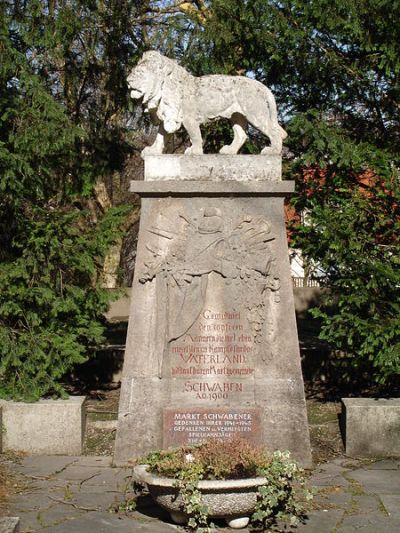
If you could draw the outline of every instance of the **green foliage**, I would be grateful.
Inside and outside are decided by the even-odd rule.
[[[137,506],[137,503],[135,498],[128,498],[123,502],[119,503],[117,507],[116,508],[116,512],[121,513],[129,513],[135,511]]]
[[[356,365],[364,358],[372,361],[381,380],[399,372],[398,326],[396,320],[397,287],[398,177],[400,145],[399,101],[400,91],[400,29],[398,5],[388,0],[370,0],[356,3],[346,0],[312,2],[303,0],[191,0],[178,4],[172,0],[29,1],[15,2],[0,2],[0,277],[7,289],[0,297],[3,313],[16,312],[15,324],[2,313],[1,337],[4,346],[14,347],[16,359],[40,366],[50,348],[47,331],[48,314],[59,294],[56,275],[48,270],[45,247],[34,243],[38,234],[49,249],[53,242],[64,243],[76,263],[73,268],[66,254],[54,251],[51,257],[70,273],[70,285],[77,288],[73,301],[85,300],[96,277],[110,239],[105,239],[93,186],[97,181],[105,185],[113,201],[113,188],[134,145],[125,75],[145,49],[156,48],[179,60],[195,74],[247,74],[273,88],[284,125],[288,129],[286,175],[297,177],[299,193],[294,203],[299,212],[307,212],[307,223],[299,228],[296,244],[303,248],[305,260],[322,264],[336,305],[333,315],[321,311],[324,336],[340,349],[354,353]],[[101,338],[94,325],[104,304],[99,303],[92,324],[79,329],[79,320],[68,330],[81,348],[64,352],[69,360],[87,357],[87,348]],[[207,149],[214,151],[229,140],[230,130],[222,121],[216,129],[204,128]],[[367,171],[378,178],[370,197],[358,193],[366,188],[357,177]],[[11,376],[10,350],[3,349],[0,367]],[[78,258],[83,248],[92,274],[81,272]],[[256,153],[261,140],[256,133],[243,151]],[[75,213],[70,229],[80,227],[80,232],[68,235],[62,220]],[[305,174],[311,169],[319,179],[304,181]],[[32,338],[27,331],[32,331],[40,349],[32,351]],[[34,292],[42,296],[27,296],[34,278]],[[61,375],[69,364],[58,360]],[[18,382],[19,365],[15,364],[14,382]],[[24,396],[37,397],[37,392],[24,392]],[[46,216],[53,216],[52,224],[45,223]],[[61,328],[51,338],[61,338]],[[50,224],[57,228],[55,238]],[[81,212],[89,208],[91,216]]]
[[[87,214],[78,210],[66,210],[33,208],[27,225],[25,239],[19,239],[18,246],[21,250],[21,255],[12,261],[3,262],[0,272],[0,282],[2,289],[0,296],[0,397],[32,401],[44,396],[63,394],[63,389],[59,382],[76,364],[84,362],[92,349],[102,341],[104,326],[99,316],[107,309],[110,297],[106,290],[96,287],[98,267],[101,263],[108,248],[119,235],[118,229],[124,217],[124,209],[111,209],[97,225],[92,224]]]
[[[90,194],[93,181],[99,176],[121,169],[127,154],[131,148],[126,127],[126,110],[128,106],[128,93],[126,83],[128,60],[134,60],[139,52],[140,32],[135,18],[138,14],[138,2],[126,0],[122,1],[106,0],[95,2],[57,0],[48,4],[37,0],[24,3],[3,2],[2,37],[5,61],[1,68],[5,83],[1,85],[6,95],[5,108],[10,109],[14,123],[21,121],[17,128],[26,135],[22,140],[23,154],[17,154],[21,149],[20,142],[14,146],[18,159],[30,158],[39,150],[40,162],[34,156],[34,163],[55,167],[51,164],[56,157],[61,165],[61,182],[56,183],[58,191],[72,195],[81,193]],[[74,137],[70,157],[63,150],[65,137]],[[51,148],[50,161],[44,152]],[[22,118],[20,107],[25,111]]]
[[[260,528],[264,531],[269,529],[275,522],[281,520],[289,522],[291,526],[297,526],[306,509],[305,502],[310,501],[313,497],[312,491],[304,488],[304,473],[290,458],[289,452],[284,452],[276,451],[272,455],[269,465],[259,470],[259,475],[266,477],[266,482],[258,488],[259,495],[255,510],[251,518],[253,524],[256,528]],[[302,497],[299,496],[300,488],[303,492]],[[297,486],[297,494],[295,488],[295,483]]]
[[[392,376],[400,374],[400,316],[399,312],[400,290],[400,250],[398,237],[400,233],[400,186],[397,180],[390,184],[378,183],[364,191],[346,191],[334,201],[331,197],[323,206],[316,206],[307,224],[299,230],[298,240],[307,254],[317,259],[328,275],[330,290],[325,295],[325,310],[316,309],[313,314],[323,320],[321,335],[338,349],[352,355],[354,365],[363,368],[368,361],[374,368],[377,381],[383,382]]]
[[[260,476],[266,478],[265,482],[259,486],[257,503],[251,519],[253,527],[264,531],[279,520],[289,521],[291,525],[296,525],[305,512],[305,501],[312,500],[312,492],[304,488],[304,472],[290,458],[290,453],[277,451],[271,454],[254,447],[243,439],[234,438],[225,441],[213,440],[205,441],[202,445],[153,452],[138,460],[139,463],[148,465],[148,470],[161,476],[178,478],[176,484],[183,501],[183,512],[189,517],[188,526],[197,533],[206,533],[214,526],[208,523],[209,511],[202,501],[201,492],[198,487],[198,482],[203,479],[236,479]]]
[[[188,527],[198,533],[207,533],[213,531],[213,524],[208,525],[208,519],[209,509],[203,502],[201,492],[197,487],[198,482],[203,477],[201,465],[195,461],[190,461],[184,469],[178,471],[176,485],[179,489],[179,493],[183,501],[183,511],[188,517]]]

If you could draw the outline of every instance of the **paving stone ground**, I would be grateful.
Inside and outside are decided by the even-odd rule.
[[[136,511],[123,510],[129,503],[131,469],[112,468],[110,457],[83,456],[79,457],[51,456],[25,457],[17,462],[9,461],[7,465],[26,480],[26,490],[15,496],[11,502],[10,516],[20,516],[20,533],[32,533],[38,531],[53,533],[106,533],[112,531],[131,532],[164,533],[183,530],[170,521],[168,514],[158,508],[146,497]],[[315,468],[308,482],[317,489],[317,494],[305,524],[294,530],[300,533],[394,533],[400,531],[400,460],[358,461],[342,457]],[[220,528],[221,533],[230,531],[226,528]]]

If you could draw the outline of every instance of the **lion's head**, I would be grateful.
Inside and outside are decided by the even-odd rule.
[[[147,111],[155,110],[158,117],[163,123],[164,127],[167,132],[172,133],[178,130],[182,123],[182,113],[181,109],[182,91],[180,90],[181,80],[188,76],[185,70],[173,61],[163,56],[158,51],[150,51],[144,53],[142,58],[132,70],[127,79],[128,85],[130,89],[130,94],[133,99],[142,99],[142,103]]]
[[[128,85],[130,89],[130,94],[133,99],[143,99],[143,104],[155,103],[154,107],[146,106],[150,109],[157,107],[158,102],[151,102],[158,98],[161,90],[162,78],[160,75],[162,72],[162,57],[157,52],[151,51],[145,53],[142,58],[132,70],[127,79]]]

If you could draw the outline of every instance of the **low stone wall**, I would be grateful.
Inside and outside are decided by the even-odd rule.
[[[2,430],[0,436],[2,443],[0,447],[3,451],[13,451],[31,454],[64,455],[81,455],[86,415],[84,407],[85,397],[78,396],[62,400],[43,400],[33,403],[6,401],[0,401],[0,406],[2,413]]]
[[[354,457],[400,457],[400,398],[388,399],[349,398],[342,399],[344,408],[343,413],[345,447],[347,455]]]

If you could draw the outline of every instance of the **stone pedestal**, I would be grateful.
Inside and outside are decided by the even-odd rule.
[[[43,399],[33,403],[6,401],[0,400],[0,415],[2,411],[0,427],[3,431],[0,435],[0,452],[11,451],[25,453],[31,455],[81,455],[86,419],[85,396],[76,396],[63,400]]]
[[[146,157],[145,181],[131,182],[131,191],[142,196],[142,211],[123,374],[114,463],[124,464],[133,457],[164,446],[201,442],[205,438],[227,438],[236,434],[271,449],[289,449],[297,460],[306,467],[311,465],[310,445],[299,353],[283,208],[284,197],[293,191],[293,183],[280,181],[280,158],[264,156],[184,156],[184,175],[175,155]],[[228,179],[238,159],[243,169],[247,157],[251,158],[245,180]],[[162,178],[153,157],[168,170],[168,179]],[[204,178],[199,177],[199,168],[203,169]]]
[[[344,431],[346,455],[353,457],[400,457],[400,398],[392,398],[388,399],[376,398],[342,398],[343,405]]]

